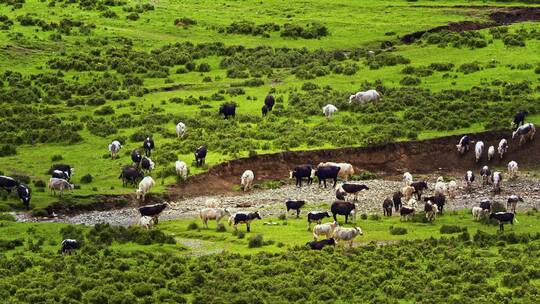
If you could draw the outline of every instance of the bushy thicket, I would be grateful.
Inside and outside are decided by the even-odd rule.
[[[314,22],[306,25],[305,27],[300,25],[295,24],[285,23],[282,30],[280,34],[281,37],[297,38],[312,39],[318,39],[325,36],[329,35],[328,28],[324,25],[318,22]]]

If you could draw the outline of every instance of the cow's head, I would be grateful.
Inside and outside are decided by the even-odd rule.
[[[359,227],[355,227],[354,229],[356,230],[359,235],[363,235],[363,232],[361,228]]]
[[[324,217],[331,217],[329,213],[327,212],[325,212],[323,213]]]
[[[142,196],[142,191],[138,189],[137,191],[136,189],[136,198],[137,200],[141,198]]]
[[[259,211],[255,211],[254,214],[255,218],[258,219],[262,219],[262,218],[259,213]]]
[[[458,144],[457,146],[456,144],[457,151],[460,153],[464,153],[465,147],[465,146]]]

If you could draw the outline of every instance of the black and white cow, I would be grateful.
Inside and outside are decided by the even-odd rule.
[[[518,202],[523,202],[523,198],[521,196],[515,195],[510,195],[507,200],[507,211],[509,211],[515,214],[516,208]]]
[[[326,246],[335,246],[335,240],[332,238],[328,239],[326,239],[319,241],[311,241],[306,243],[306,246],[308,246],[313,250],[320,250],[324,248]]]
[[[345,192],[345,193],[354,195],[353,201],[357,201],[358,199],[358,195],[361,191],[365,190],[369,190],[369,187],[363,184],[346,183],[342,183],[338,188],[338,191]]]
[[[256,219],[261,219],[261,217],[258,211],[255,212],[251,213],[237,213],[231,217],[229,221],[229,225],[234,222],[234,229],[237,230],[237,225],[240,224],[246,224],[247,230],[247,232],[250,232],[250,222]]]
[[[429,200],[425,202],[424,206],[424,210],[426,217],[427,221],[432,222],[435,218],[436,211],[436,207],[434,203],[431,201]]]
[[[325,167],[320,167],[316,169],[314,174],[318,179],[319,187],[321,186],[321,182],[323,182],[325,188],[327,187],[326,180],[327,179],[332,179],[334,183],[332,187],[335,187],[337,182],[338,175],[341,168],[336,166],[323,166]]]
[[[50,169],[48,173],[52,175],[55,171],[60,171],[64,173],[64,175],[67,178],[61,177],[58,178],[66,179],[68,182],[73,175],[75,170],[70,165],[64,164],[54,164]]]
[[[16,188],[18,196],[21,201],[21,202],[25,207],[28,211],[29,207],[31,198],[31,189],[27,186],[23,184],[19,184]]]
[[[489,211],[490,213],[492,205],[490,201],[487,199],[485,199],[480,202],[480,208],[485,211]]]
[[[18,186],[20,183],[16,180],[11,177],[5,176],[0,176],[0,188],[5,190],[9,193],[11,193],[12,189]]]
[[[308,226],[308,231],[310,231],[310,227],[311,223],[314,223],[321,224],[322,220],[327,217],[331,217],[330,216],[328,212],[316,212],[312,211],[307,214]]]
[[[226,119],[230,117],[235,118],[236,104],[224,104],[220,106],[219,110],[219,114],[224,116],[225,120]]]
[[[270,95],[267,95],[264,102],[266,107],[267,107],[268,111],[272,111],[275,104],[275,100],[274,96]]]
[[[536,132],[535,126],[531,123],[527,123],[520,127],[515,131],[512,134],[512,139],[515,139],[518,135],[520,138],[519,145],[529,141],[532,141]]]
[[[56,178],[63,179],[67,181],[69,180],[69,175],[65,172],[58,170],[54,170],[51,175],[51,177]]]
[[[470,139],[467,135],[466,135],[462,137],[459,142],[456,146],[457,150],[460,154],[463,154],[469,151]]]
[[[382,208],[383,206],[383,212],[384,216],[392,216],[392,210],[393,202],[390,198],[386,198],[383,203]]]
[[[143,144],[143,148],[147,157],[150,157],[151,155],[152,150],[155,148],[155,144],[153,139],[151,137],[147,137],[144,141]]]
[[[438,212],[439,213],[442,215],[443,214],[444,206],[446,202],[446,197],[442,194],[438,194],[436,195],[424,198],[425,203],[426,202],[431,202],[435,205],[437,206]]]
[[[141,161],[141,169],[147,171],[151,172],[150,171],[154,170],[155,166],[155,163],[149,158],[145,156]]]
[[[300,213],[300,209],[305,205],[305,201],[301,200],[289,200],[285,202],[285,203],[288,214],[290,210],[295,210],[298,218]]]
[[[207,154],[207,148],[205,145],[201,145],[201,146],[197,148],[194,154],[195,156],[196,166],[199,166],[197,167],[204,165],[205,161],[205,158]]]
[[[490,215],[490,219],[494,219],[498,221],[499,222],[500,232],[504,231],[504,224],[510,223],[513,228],[513,222],[515,218],[515,217],[514,213],[508,212],[498,212],[496,213],[491,213]]]
[[[149,216],[153,218],[154,220],[154,224],[158,225],[158,219],[163,210],[168,207],[168,203],[158,203],[160,204],[148,205],[137,208],[141,216]]]
[[[393,195],[392,201],[393,199],[394,208],[396,212],[400,209],[402,205],[402,201],[401,198],[403,197],[403,193],[400,191],[396,191]]]
[[[61,248],[59,251],[59,253],[64,254],[70,254],[75,250],[80,249],[80,245],[79,242],[73,239],[64,239],[61,243]]]
[[[516,128],[524,124],[525,119],[528,114],[528,112],[526,111],[519,111],[519,112],[515,114],[512,124],[512,128]]]
[[[336,215],[344,215],[345,217],[345,223],[347,223],[349,215],[351,215],[353,219],[353,222],[356,222],[355,209],[356,209],[355,204],[350,202],[344,201],[336,201],[332,203],[331,207],[331,211],[333,215],[334,221],[338,222],[337,221]]]
[[[490,181],[491,177],[491,171],[488,166],[484,166],[480,171],[480,175],[482,178],[482,185],[488,185]]]
[[[139,166],[141,161],[142,161],[142,157],[141,153],[139,149],[134,149],[131,154],[131,159],[133,162],[137,167]]]
[[[400,221],[407,220],[415,214],[415,208],[403,206],[400,209]]]
[[[470,171],[467,171],[464,177],[465,180],[467,184],[467,188],[470,189],[471,189],[472,185],[475,180],[475,176],[473,172],[469,170]]]
[[[296,186],[301,188],[302,184],[302,179],[307,177],[308,181],[308,185],[312,184],[313,178],[314,176],[312,170],[312,166],[310,165],[299,165],[301,166],[296,166],[291,172],[290,170],[290,174],[289,179],[295,178],[296,180]]]
[[[418,181],[420,182],[415,182],[411,183],[411,187],[415,188],[414,192],[416,195],[418,200],[421,200],[421,197],[423,193],[423,191],[428,189],[428,183],[425,181]]]
[[[124,167],[123,167],[122,171],[119,177],[123,182],[123,186],[125,187],[129,182],[133,185],[137,185],[144,177],[144,173],[137,168],[136,168],[132,166],[126,166]]]

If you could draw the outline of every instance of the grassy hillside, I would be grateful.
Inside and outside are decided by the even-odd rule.
[[[122,188],[118,176],[122,167],[130,163],[129,154],[148,135],[153,135],[157,146],[154,158],[158,168],[151,174],[159,182],[154,191],[164,191],[165,187],[176,182],[172,169],[175,160],[182,159],[191,164],[195,147],[205,143],[209,148],[208,165],[249,154],[328,147],[358,146],[507,127],[514,111],[525,108],[531,113],[530,121],[540,122],[540,105],[538,84],[540,40],[537,23],[530,22],[460,34],[431,34],[410,45],[401,44],[399,38],[408,33],[464,20],[486,22],[492,9],[485,6],[535,6],[518,2],[466,1],[289,1],[215,1],[210,5],[201,1],[160,1],[156,4],[140,1],[27,1],[21,4],[0,4],[0,64],[0,102],[5,110],[0,116],[0,172],[29,181],[35,193],[31,207],[43,207],[59,200],[35,185],[48,180],[47,169],[55,162],[69,163],[76,168],[75,182],[79,188],[67,196],[76,203],[90,203],[84,196],[135,192],[130,188]],[[350,93],[375,87],[384,95],[381,103],[366,106],[348,105]],[[218,107],[225,102],[238,103],[236,120],[224,121],[217,116]],[[270,91],[279,101],[270,117],[261,118],[260,111],[264,98]],[[117,138],[124,144],[120,159],[113,161],[107,158],[107,145]],[[322,116],[321,107],[328,103],[338,105],[339,113],[329,122]],[[174,128],[178,120],[186,123],[189,135],[181,140],[176,139]],[[16,198],[3,196],[0,207],[5,210],[19,207]],[[94,177],[90,184],[80,184],[80,178],[88,173]],[[191,167],[191,175],[205,170]],[[63,159],[53,161],[58,154]]]

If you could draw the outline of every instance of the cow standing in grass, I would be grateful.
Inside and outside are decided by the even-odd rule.
[[[186,130],[186,126],[183,122],[179,122],[176,126],[176,131],[178,139],[179,138],[183,138],[185,135],[187,128]]]
[[[143,148],[147,157],[150,157],[153,149],[155,148],[155,144],[153,139],[151,137],[147,137],[144,141],[143,144]]]
[[[207,149],[205,145],[202,145],[196,149],[195,154],[194,152],[196,165],[197,166],[199,167],[204,165],[206,156],[207,154]]]
[[[113,160],[117,158],[119,152],[122,147],[121,143],[118,141],[116,140],[109,144],[108,149]]]
[[[235,231],[237,231],[237,225],[240,224],[246,224],[247,230],[247,232],[250,232],[250,224],[253,220],[257,219],[261,219],[261,217],[258,211],[251,213],[237,213],[229,218],[229,224],[230,226],[233,222]]]

